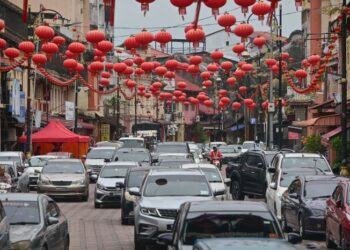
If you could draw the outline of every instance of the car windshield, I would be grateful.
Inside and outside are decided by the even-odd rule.
[[[127,173],[128,168],[132,167],[133,166],[128,166],[112,165],[108,165],[103,168],[100,174],[100,177],[105,178],[125,178],[125,177]]]
[[[11,161],[15,162],[20,163],[20,157],[18,156],[6,156],[2,155],[1,157],[0,155],[0,161]]]
[[[225,238],[232,237],[236,238],[240,237],[249,238],[282,238],[282,235],[276,223],[268,212],[254,212],[254,213],[247,211],[248,212],[230,213],[216,213],[212,212],[202,213],[189,213],[185,222],[183,234],[184,245],[193,245],[197,239],[210,238]]]
[[[194,163],[192,162],[194,161],[190,159],[176,160],[168,159],[170,160],[167,160],[159,161],[159,164],[157,165],[164,167],[171,167],[178,168],[184,164]]]
[[[114,156],[115,152],[115,150],[113,149],[107,149],[95,148],[97,149],[92,149],[87,155],[87,159],[110,159]]]
[[[282,166],[284,169],[291,168],[314,168],[320,171],[321,172],[329,172],[331,171],[328,164],[326,160],[322,158],[306,157],[287,157],[283,159]]]
[[[84,172],[84,167],[81,163],[65,162],[48,162],[47,165],[45,165],[42,171],[43,174],[83,174]]]
[[[140,152],[134,151],[132,152],[119,152],[117,153],[118,161],[126,161],[143,162],[150,162],[150,156],[149,154],[145,152]]]
[[[207,178],[209,182],[214,183],[218,183],[220,182],[221,184],[222,180],[221,177],[219,173],[218,169],[205,168],[201,168],[202,172],[204,173]]]
[[[249,149],[247,150],[254,149],[254,146],[256,146],[256,148],[264,149],[265,148],[263,143],[262,142],[258,143],[252,142],[244,142],[242,146],[243,149]]]
[[[222,146],[218,149],[223,153],[235,153],[238,152],[234,149],[236,148],[230,147],[226,147]]]
[[[203,175],[164,175],[162,176],[151,176],[147,179],[147,183],[145,185],[144,196],[200,196],[207,197],[211,195],[210,188],[206,179]]]
[[[131,139],[127,140],[128,139],[124,140],[119,140],[124,143],[122,147],[127,148],[143,148],[145,147],[144,142],[143,140],[129,140]]]
[[[338,182],[337,180],[333,181],[312,181],[306,182],[304,190],[304,197],[307,199],[326,198],[330,197],[332,194]]]
[[[189,157],[187,154],[171,155],[163,154],[165,155],[160,154],[158,158],[159,161],[169,160],[169,161],[173,160],[182,159],[190,158]]]
[[[144,171],[139,170],[137,171],[132,171],[130,172],[128,177],[127,186],[128,188],[133,187],[140,187],[146,175],[148,174],[149,170],[142,170]]]
[[[29,166],[32,167],[42,167],[46,164],[49,159],[52,159],[48,157],[34,157],[36,158],[31,158],[29,161]]]
[[[188,150],[186,145],[185,144],[183,145],[166,145],[162,144],[164,145],[158,145],[156,151],[159,153],[188,153]]]
[[[6,215],[11,225],[18,225],[35,224],[39,224],[40,222],[40,216],[38,202],[36,201],[9,201],[5,200],[7,201],[2,201],[3,206],[5,210]]]

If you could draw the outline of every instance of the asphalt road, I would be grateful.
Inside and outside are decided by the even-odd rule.
[[[125,226],[121,225],[120,213],[120,209],[116,207],[112,207],[96,209],[94,207],[93,198],[94,184],[90,184],[90,196],[88,202],[83,202],[71,200],[58,201],[59,206],[68,220],[71,240],[70,247],[71,250],[130,250],[134,249],[133,238],[133,226]],[[316,237],[304,241],[298,248],[303,249],[326,249],[324,242],[322,238]]]

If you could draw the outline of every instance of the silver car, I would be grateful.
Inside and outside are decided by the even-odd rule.
[[[224,194],[220,192],[215,193],[211,191],[210,185],[204,174],[198,170],[190,169],[151,169],[140,190],[137,188],[129,188],[129,194],[139,196],[139,199],[136,199],[134,211],[135,217],[135,249],[144,249],[146,245],[155,243],[159,234],[171,231],[176,216],[179,208],[182,203],[187,201],[210,200],[214,200],[214,196]]]
[[[33,189],[37,188],[37,182],[43,167],[47,162],[48,160],[53,159],[57,159],[58,157],[59,156],[49,155],[38,155],[36,156],[32,156],[30,160],[29,161],[29,166],[26,168],[24,173],[28,175],[29,177],[29,188]]]
[[[126,176],[128,169],[135,167],[139,167],[139,164],[136,162],[112,162],[106,164],[102,169],[97,181],[95,191],[95,208],[99,208],[102,205],[107,204],[120,205],[121,201],[122,191],[124,187],[124,180]]]

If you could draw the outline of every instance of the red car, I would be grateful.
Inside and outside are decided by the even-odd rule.
[[[342,249],[350,249],[350,179],[345,181],[340,181],[334,191],[332,195],[327,201],[325,218],[326,224],[326,244],[328,248],[334,248],[338,246]]]

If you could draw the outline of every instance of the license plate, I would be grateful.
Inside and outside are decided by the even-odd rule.
[[[64,187],[57,187],[56,190],[59,191],[65,191],[68,189]]]
[[[110,192],[109,196],[110,195],[111,196],[115,196],[119,193],[117,192]]]

